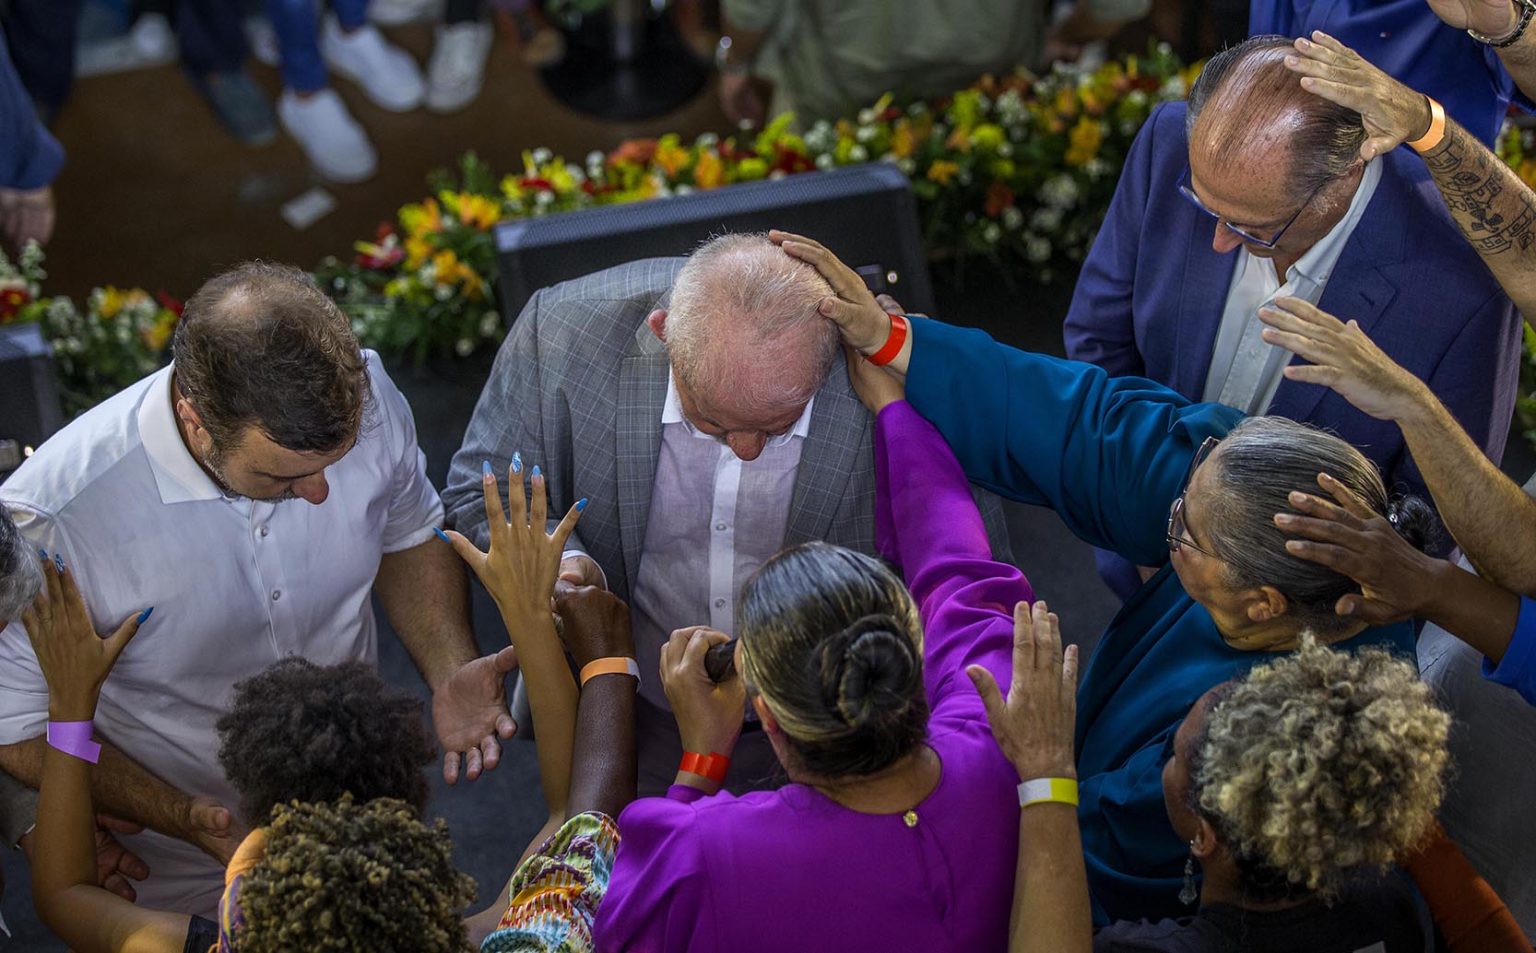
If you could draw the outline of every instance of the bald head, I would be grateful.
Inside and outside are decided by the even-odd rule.
[[[1274,192],[1276,199],[1300,204],[1329,181],[1342,175],[1356,164],[1366,134],[1359,114],[1303,90],[1298,75],[1285,67],[1284,58],[1292,50],[1290,39],[1278,36],[1255,36],[1216,55],[1207,64],[1191,90],[1186,120],[1192,166],[1207,170],[1207,179],[1251,182],[1250,193]]]
[[[806,403],[824,381],[836,357],[838,337],[835,326],[818,312],[819,303],[834,292],[813,267],[788,256],[761,233],[723,235],[707,242],[694,253],[676,277],[665,322],[665,340],[673,368],[694,394],[740,414],[770,417]]]

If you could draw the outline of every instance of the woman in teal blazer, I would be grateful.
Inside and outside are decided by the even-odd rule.
[[[1434,518],[1421,500],[1390,502],[1377,470],[1359,451],[1323,431],[1280,418],[1248,418],[1228,406],[1194,403],[1164,386],[1141,378],[1112,378],[1096,366],[1029,353],[999,344],[982,332],[910,317],[910,332],[890,368],[906,377],[906,398],[948,441],[972,482],[1013,500],[1051,507],[1084,542],[1119,553],[1136,565],[1160,567],[1111,621],[1081,679],[1076,735],[1082,832],[1096,921],[1192,915],[1178,900],[1189,852],[1168,823],[1161,779],[1176,728],[1202,693],[1299,644],[1304,634],[1347,648],[1382,643],[1412,659],[1414,636],[1409,623],[1371,628],[1333,612],[1338,598],[1359,589],[1343,575],[1290,555],[1274,516],[1289,509],[1289,492],[1318,493],[1317,473],[1328,472],[1422,547]],[[811,240],[774,233],[787,252],[818,267],[837,293],[821,310],[840,325],[846,342],[868,356],[887,344],[893,323],[854,273]]]

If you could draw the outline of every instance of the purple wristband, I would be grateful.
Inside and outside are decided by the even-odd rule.
[[[50,746],[64,753],[93,764],[98,762],[102,746],[93,740],[93,721],[59,722],[49,721],[47,727],[47,741]]]

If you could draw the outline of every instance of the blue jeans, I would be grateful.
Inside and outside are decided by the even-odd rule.
[[[328,75],[319,46],[319,0],[266,0],[267,15],[274,29],[281,57],[281,76],[285,87],[299,93],[315,92],[328,86]],[[350,31],[366,25],[367,0],[331,0],[330,6],[343,30]]]

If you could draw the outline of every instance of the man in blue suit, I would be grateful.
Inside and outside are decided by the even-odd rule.
[[[1083,269],[1064,327],[1068,356],[1097,364],[1112,374],[1149,377],[1195,400],[1228,404],[1250,414],[1272,414],[1327,427],[1359,447],[1382,468],[1390,487],[1424,495],[1423,481],[1394,425],[1367,417],[1328,389],[1283,378],[1290,355],[1261,341],[1257,309],[1280,294],[1303,298],[1331,313],[1352,315],[1389,356],[1427,382],[1495,462],[1501,458],[1516,394],[1521,337],[1519,319],[1506,295],[1461,236],[1420,160],[1403,149],[1364,163],[1359,153],[1366,134],[1358,114],[1307,93],[1283,63],[1291,41],[1281,37],[1254,37],[1212,58],[1185,103],[1156,109],[1135,140],[1107,216]],[[1112,588],[1125,597],[1140,584],[1132,566],[1101,552],[1099,567]]]

